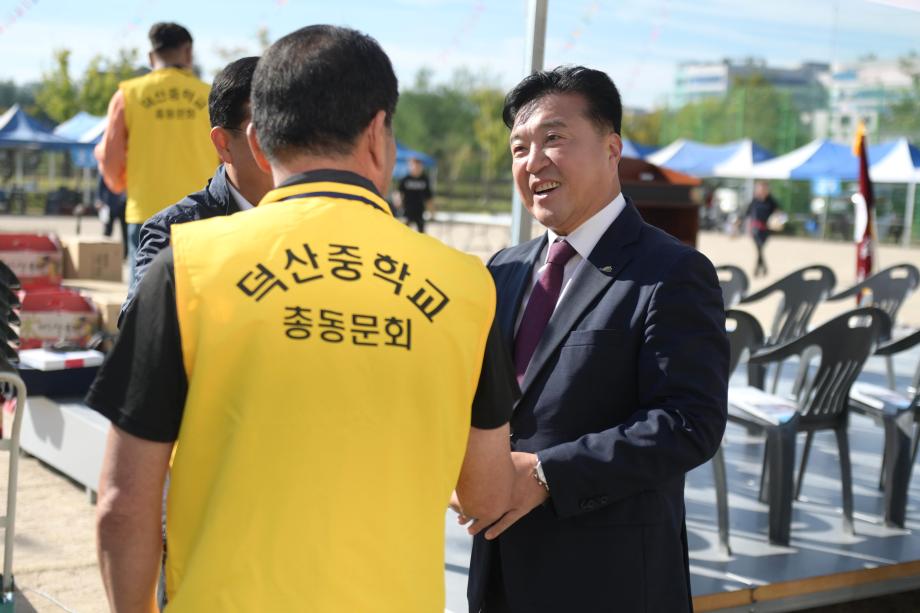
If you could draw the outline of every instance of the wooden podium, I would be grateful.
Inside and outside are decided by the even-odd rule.
[[[696,247],[699,227],[699,211],[700,203],[694,199],[693,190],[701,184],[700,180],[685,174],[663,168],[642,160],[631,158],[622,158],[619,168],[619,172],[623,193],[631,198],[645,221],[662,229],[690,246]]]

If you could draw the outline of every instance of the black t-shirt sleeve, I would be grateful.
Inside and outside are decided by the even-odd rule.
[[[183,363],[175,297],[175,280],[171,247],[167,247],[157,255],[139,284],[134,299],[126,312],[118,339],[102,366],[86,397],[86,404],[104,416],[121,429],[139,438],[162,442],[174,442],[178,435],[188,387]]]
[[[431,189],[430,179],[426,175],[425,180],[425,185],[423,197],[424,201],[427,201],[433,198],[433,193]]]
[[[494,320],[488,336],[479,383],[473,401],[471,426],[482,429],[493,429],[501,426],[508,422],[518,393],[510,357],[497,325]]]

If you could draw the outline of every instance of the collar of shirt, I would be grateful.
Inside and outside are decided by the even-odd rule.
[[[301,184],[326,182],[348,184],[362,187],[379,196],[377,189],[369,179],[350,171],[334,169],[319,169],[296,174],[289,177],[276,187],[281,188]]]
[[[563,238],[572,245],[576,253],[565,265],[563,275],[563,282],[557,306],[562,303],[567,293],[570,283],[596,246],[600,239],[626,206],[625,198],[621,192],[612,201],[568,235]],[[539,266],[534,266],[531,283],[526,291],[518,310],[518,314],[515,330],[519,327],[524,310],[534,287],[547,264],[546,260],[549,252],[548,247],[560,236],[548,228],[547,233],[547,240],[538,259]]]
[[[231,195],[237,206],[240,211],[251,209],[254,205],[249,202],[242,195],[235,187],[228,178],[227,182]]]
[[[626,203],[624,195],[620,193],[612,201],[577,228],[567,236],[563,237],[576,251],[580,260],[587,259],[603,235],[624,208]],[[545,265],[548,254],[548,246],[554,243],[560,237],[552,229],[547,229],[547,242],[541,255],[543,265]]]
[[[320,169],[297,174],[288,178],[264,196],[259,205],[268,205],[286,200],[312,196],[321,196],[361,202],[374,208],[387,215],[393,216],[389,205],[380,195],[371,181],[353,172],[334,169]]]

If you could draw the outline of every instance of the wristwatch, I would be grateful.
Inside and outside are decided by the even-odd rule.
[[[549,493],[550,489],[546,480],[542,465],[542,462],[538,459],[533,472],[533,478]]]

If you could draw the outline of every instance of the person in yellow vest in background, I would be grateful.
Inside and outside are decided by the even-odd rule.
[[[112,421],[100,479],[97,519],[99,563],[112,610],[152,612],[160,559],[160,494],[174,448],[167,505],[166,587],[169,613],[216,611],[271,611],[429,613],[444,610],[444,521],[449,500],[475,521],[472,532],[496,521],[508,508],[512,478],[508,423],[516,393],[512,366],[495,322],[496,287],[481,261],[413,231],[394,218],[381,194],[390,183],[396,151],[391,125],[399,95],[390,60],[375,40],[352,29],[313,25],[279,39],[262,57],[253,76],[249,140],[256,162],[272,174],[275,186],[255,209],[172,227],[172,242],[149,267],[127,312],[118,338],[85,402]]]
[[[135,254],[138,247],[141,225],[154,214],[200,188],[212,174],[219,161],[211,144],[208,105],[209,86],[192,73],[192,38],[186,27],[173,23],[155,23],[148,32],[151,45],[149,56],[152,72],[120,83],[108,106],[106,130],[95,151],[101,175],[109,189],[116,193],[127,191],[126,213],[128,254],[131,288],[135,283]]]

